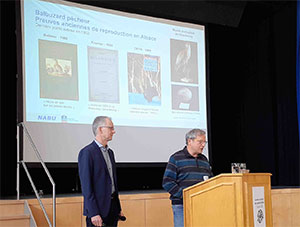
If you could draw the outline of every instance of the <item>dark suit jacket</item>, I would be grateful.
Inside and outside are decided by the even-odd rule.
[[[112,184],[105,160],[101,151],[101,150],[94,140],[93,142],[82,149],[79,154],[78,159],[79,177],[80,177],[82,192],[84,199],[84,208],[83,213],[85,216],[92,217],[98,215],[102,217],[107,217],[110,208],[112,189]],[[114,155],[112,150],[108,149],[109,154],[112,165],[115,187],[117,195],[119,207],[121,212],[120,202],[118,197],[118,193],[116,177],[116,169]]]

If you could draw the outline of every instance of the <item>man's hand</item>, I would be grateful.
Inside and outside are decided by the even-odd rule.
[[[120,210],[119,216],[124,216],[123,212],[121,211]]]
[[[103,221],[101,217],[99,216],[101,215],[97,215],[92,217],[91,218],[91,222],[96,226],[97,226],[101,227],[103,223]]]

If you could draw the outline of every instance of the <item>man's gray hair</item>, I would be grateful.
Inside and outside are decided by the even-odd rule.
[[[195,128],[196,129],[193,129],[186,133],[185,137],[186,141],[186,145],[188,145],[188,140],[191,139],[195,139],[197,136],[206,135],[206,132],[203,130]]]
[[[97,131],[100,126],[106,126],[106,119],[112,120],[110,119],[112,118],[105,116],[97,116],[94,120],[92,125],[92,129],[95,136],[97,135]]]

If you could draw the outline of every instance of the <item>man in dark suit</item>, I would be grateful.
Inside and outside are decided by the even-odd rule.
[[[80,152],[78,158],[78,165],[83,197],[84,197],[84,211],[83,213],[86,217],[87,226],[117,226],[119,217],[123,217],[120,204],[117,185],[115,160],[113,152],[107,145],[109,141],[111,141],[115,132],[113,122],[109,117],[103,116],[99,116],[95,118],[92,126],[95,139],[92,143],[83,148]]]

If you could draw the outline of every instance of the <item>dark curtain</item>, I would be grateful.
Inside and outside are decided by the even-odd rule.
[[[297,92],[297,101],[298,119],[298,123],[299,139],[300,141],[300,1],[298,0],[297,3],[297,48],[296,54],[297,52],[296,74]]]
[[[0,1],[1,42],[1,46],[0,50],[1,54],[1,59],[0,90],[0,110],[1,108],[0,117],[0,199],[2,195],[12,195],[16,194],[16,158],[17,160],[16,151],[16,78],[17,71],[16,54],[15,18],[15,1]]]
[[[261,12],[257,11],[257,3],[248,3],[238,29],[226,29],[222,32],[219,27],[213,26],[210,30],[210,46],[212,50],[210,54],[211,81],[210,85],[211,89],[212,139],[213,146],[212,150],[214,170],[217,174],[230,169],[230,162],[246,162],[251,172],[272,172],[272,186],[294,186],[299,185],[299,144],[296,99],[296,74],[295,67],[296,57],[295,53],[296,47],[296,11],[295,2],[289,2],[274,8]],[[212,42],[218,45],[212,46]]]

